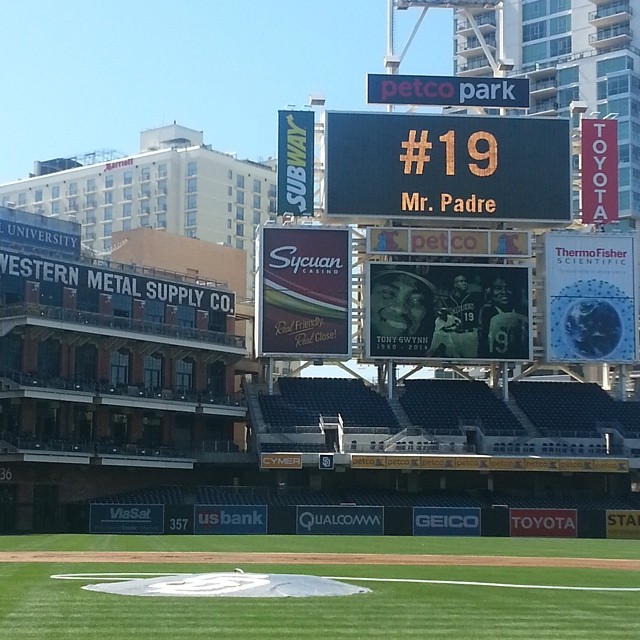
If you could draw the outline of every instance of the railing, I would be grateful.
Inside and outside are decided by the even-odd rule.
[[[66,309],[46,305],[32,304],[14,304],[0,309],[0,316],[5,318],[21,316],[38,317],[81,325],[88,325],[96,327],[114,328],[157,336],[178,338],[233,347],[242,349],[246,348],[246,342],[243,336],[186,327],[173,326],[136,319],[79,310]]]
[[[599,8],[595,11],[590,12],[588,16],[589,21],[599,19],[624,13],[632,14],[632,11],[628,2],[621,2],[610,5],[607,5]]]

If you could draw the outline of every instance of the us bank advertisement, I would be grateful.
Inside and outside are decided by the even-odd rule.
[[[576,362],[631,363],[637,360],[637,298],[636,235],[632,234],[551,232],[546,234],[545,249],[547,280],[547,332],[547,359],[551,361]]]
[[[260,247],[260,273],[258,281],[258,330],[257,343],[260,356],[329,357],[336,359],[348,359],[351,354],[351,236],[348,228],[302,227],[267,227],[262,228]]]

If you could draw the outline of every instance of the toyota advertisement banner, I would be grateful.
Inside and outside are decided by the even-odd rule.
[[[304,535],[384,535],[384,507],[336,506],[298,506],[296,512],[296,533]]]
[[[417,507],[413,507],[413,536],[481,536],[481,510],[476,508]]]
[[[301,358],[327,358],[348,360],[351,355],[351,229],[306,226],[296,227],[264,226],[262,230],[259,250],[260,264],[257,287],[257,342],[259,356],[277,356]]]
[[[618,221],[618,121],[612,120],[582,119],[581,124],[582,143],[581,150],[582,172],[582,223],[587,224],[603,224]]]
[[[573,509],[510,509],[510,537],[538,537],[577,538],[577,510]]]
[[[636,248],[636,236],[632,233],[605,233],[549,232],[546,236],[546,334],[548,361],[575,362],[631,363],[637,361],[637,318],[638,314],[636,290],[638,286]]]

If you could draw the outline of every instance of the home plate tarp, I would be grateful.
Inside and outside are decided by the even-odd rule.
[[[124,581],[85,585],[82,589],[123,595],[138,596],[205,597],[240,597],[263,598],[296,597],[344,596],[368,593],[369,589],[318,576],[278,574],[266,574],[235,572],[223,572],[219,573],[183,574],[143,579],[128,579]]]

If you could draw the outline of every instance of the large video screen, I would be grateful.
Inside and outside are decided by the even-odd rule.
[[[326,117],[326,142],[325,211],[328,216],[350,216],[463,221],[472,227],[479,221],[523,220],[544,222],[571,221],[571,200],[570,133],[568,119],[421,115],[413,114],[327,112]]]
[[[365,353],[366,358],[387,358],[416,361],[429,360],[468,362],[514,361],[530,361],[532,356],[530,268],[521,266],[458,264],[395,263],[369,263],[366,274]]]

